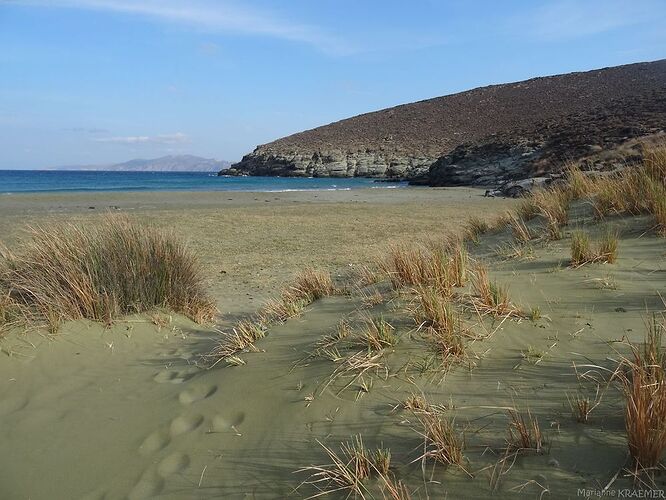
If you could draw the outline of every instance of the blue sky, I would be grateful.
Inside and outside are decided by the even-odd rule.
[[[194,0],[0,0],[0,168],[37,168],[56,165],[102,163],[185,153],[235,161],[261,143],[295,132],[365,112],[490,84],[666,57],[666,4],[663,0],[515,1],[358,0],[220,1]]]

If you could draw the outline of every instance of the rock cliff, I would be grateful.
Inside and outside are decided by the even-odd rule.
[[[489,86],[361,115],[286,137],[258,147],[221,175],[259,175],[348,177],[355,176],[408,179],[417,183],[435,185],[496,185],[504,181],[539,175],[560,169],[565,161],[599,156],[599,148],[617,148],[627,141],[642,135],[660,133],[666,125],[666,60],[568,74],[536,78],[521,82]]]

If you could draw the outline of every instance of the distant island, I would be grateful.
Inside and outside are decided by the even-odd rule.
[[[152,159],[134,159],[123,163],[111,164],[78,165],[60,166],[48,168],[48,170],[58,170],[105,171],[153,172],[216,172],[227,169],[232,164],[229,161],[210,159],[192,155],[170,155]]]

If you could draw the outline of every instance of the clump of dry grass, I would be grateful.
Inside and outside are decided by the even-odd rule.
[[[566,225],[568,221],[568,208],[572,200],[571,192],[564,186],[557,186],[537,191],[532,198],[536,206],[539,207],[539,214],[545,218],[546,222],[546,235],[549,240],[557,240],[561,239],[561,227]]]
[[[418,431],[424,440],[423,453],[414,461],[422,461],[431,460],[446,465],[455,465],[466,471],[464,464],[464,453],[465,443],[464,436],[458,433],[455,428],[455,420],[451,418],[444,418],[423,396],[413,394],[402,403],[405,409],[411,410],[421,425],[421,429]]]
[[[254,343],[265,336],[266,332],[266,327],[259,319],[244,319],[236,323],[231,332],[219,332],[221,336],[212,351],[204,356],[205,359],[212,360],[214,365],[220,361],[226,359],[231,358],[239,352],[250,349],[255,351]]]
[[[397,480],[393,477],[389,477],[389,475],[383,475],[382,478],[384,482],[384,488],[382,492],[384,497],[385,498],[389,498],[393,500],[411,500],[412,497],[411,494],[405,485],[401,480]]]
[[[519,243],[522,244],[528,243],[532,238],[531,232],[523,220],[514,214],[509,212],[508,216],[509,226],[511,229],[514,240]]]
[[[465,340],[466,332],[460,314],[455,310],[447,297],[442,295],[437,288],[429,287],[421,287],[414,290],[415,300],[410,309],[410,313],[418,325],[418,329],[423,329],[434,346],[437,353],[441,355],[443,359],[464,357],[465,351]]]
[[[464,286],[468,279],[468,274],[469,258],[467,250],[462,241],[458,241],[450,248],[450,258],[448,268],[448,275],[450,284],[455,287],[460,287]]]
[[[454,465],[459,467],[464,470],[464,456],[463,452],[465,445],[464,437],[458,434],[455,428],[455,421],[451,418],[445,418],[432,411],[421,411],[415,414],[419,419],[422,426],[420,433],[424,440],[424,449],[423,454],[416,460],[431,460],[444,465]]]
[[[279,298],[268,300],[259,313],[259,317],[262,323],[269,324],[276,322],[282,323],[301,314],[304,308],[314,301],[326,296],[334,294],[337,290],[333,283],[330,273],[309,268],[307,268],[296,276],[292,283],[283,289]]]
[[[379,281],[379,276],[377,272],[373,269],[366,265],[360,265],[353,269],[351,278],[354,283],[355,287],[362,287],[366,286],[371,285]]]
[[[588,233],[581,230],[572,232],[571,251],[571,266],[578,267],[587,264],[596,262],[613,263],[617,260],[618,240],[618,233],[615,231],[606,231],[594,248]]]
[[[425,249],[417,245],[396,244],[389,248],[386,256],[379,264],[380,269],[388,276],[394,288],[400,288],[406,286],[419,284],[427,281],[427,258]]]
[[[516,452],[533,451],[540,453],[545,443],[538,421],[532,414],[529,409],[526,414],[519,413],[516,409],[510,409],[508,412],[510,422],[508,427],[507,446],[508,450]]]
[[[377,351],[396,344],[398,339],[394,332],[394,327],[381,316],[376,316],[364,315],[362,319],[362,324],[359,339],[360,343],[369,349]]]
[[[636,471],[645,471],[658,467],[666,447],[666,358],[662,344],[663,335],[666,328],[663,317],[659,318],[655,315],[649,324],[645,342],[642,348],[631,344],[631,357],[624,358],[617,373],[626,400],[625,421],[629,451]]]
[[[593,198],[593,207],[597,218],[602,218],[608,215],[625,214],[637,215],[642,214],[649,214],[655,218],[657,231],[662,234],[666,234],[666,145],[650,148],[645,151],[643,164],[639,167],[627,168],[616,174],[607,177],[597,183]]]
[[[595,191],[596,187],[595,179],[586,174],[580,169],[579,165],[573,164],[568,164],[564,171],[568,190],[572,199],[579,199],[590,195]]]
[[[354,495],[365,499],[367,488],[362,482],[367,479],[376,476],[384,480],[387,485],[392,484],[388,479],[391,460],[391,450],[380,447],[372,451],[365,446],[361,435],[355,435],[351,442],[341,443],[339,453],[317,441],[325,451],[330,461],[330,464],[308,466],[297,471],[310,473],[309,477],[298,486],[309,485],[315,487],[318,493],[307,498],[313,498],[341,492],[347,492],[347,497]],[[406,491],[402,488],[396,488],[397,492]]]
[[[478,243],[480,235],[487,233],[491,228],[491,227],[487,220],[476,216],[470,216],[463,227],[462,233],[465,238],[475,243]]]
[[[23,322],[26,320],[25,314],[19,304],[14,301],[8,292],[4,292],[0,291],[0,335]]]
[[[472,286],[474,293],[472,300],[474,306],[481,314],[490,314],[497,317],[503,316],[516,317],[522,317],[523,314],[519,308],[513,305],[509,298],[508,289],[494,281],[490,281],[487,270],[484,266],[478,265],[475,270],[472,282]]]
[[[295,279],[291,286],[296,295],[308,300],[310,302],[335,293],[336,289],[333,283],[330,273],[308,267],[303,270]]]
[[[571,264],[577,266],[592,262],[594,258],[590,238],[588,233],[583,231],[574,231],[571,236]]]
[[[430,411],[430,405],[428,401],[422,396],[417,394],[411,394],[403,403],[403,408],[411,411],[415,413],[421,411]]]
[[[594,409],[598,407],[601,402],[601,397],[599,393],[599,386],[597,386],[597,393],[593,399],[578,392],[573,396],[567,395],[567,400],[574,418],[578,423],[588,423],[590,415]]]
[[[307,296],[304,296],[290,288],[283,290],[279,298],[275,299],[269,299],[262,308],[259,313],[260,321],[265,324],[278,323],[282,323],[301,314],[304,309],[310,302]]]
[[[379,289],[376,288],[371,291],[363,289],[359,289],[357,293],[360,297],[361,307],[366,308],[371,308],[375,306],[384,302],[385,298]]]
[[[439,246],[429,249],[417,244],[411,245],[395,245],[389,248],[388,254],[380,263],[380,268],[389,278],[394,288],[401,288],[407,286],[435,286],[443,293],[450,295],[453,287],[463,285],[467,278],[468,253],[460,240],[452,243],[446,248]]]
[[[14,302],[48,320],[53,331],[61,320],[85,318],[109,323],[117,316],[163,308],[183,314],[198,322],[211,321],[216,313],[215,304],[205,291],[202,273],[196,258],[179,239],[172,234],[147,225],[141,225],[123,216],[108,216],[92,226],[68,225],[50,228],[40,227],[32,229],[30,241],[24,243],[18,252],[7,259],[5,271],[1,274],[2,288],[8,290]]]

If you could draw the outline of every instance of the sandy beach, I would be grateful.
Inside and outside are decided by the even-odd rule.
[[[456,231],[470,213],[491,214],[514,206],[516,201],[483,197],[484,190],[468,188],[432,189],[426,188],[380,189],[267,193],[231,192],[164,192],[69,194],[0,195],[0,241],[11,248],[31,225],[47,225],[62,222],[89,222],[108,213],[125,213],[161,228],[170,229],[186,240],[202,260],[220,309],[225,313],[250,312],[307,264],[336,272],[355,264],[372,262],[390,241],[430,238],[449,231]]]
[[[481,191],[463,188],[262,194],[188,193],[11,196],[0,198],[1,228],[5,244],[12,249],[27,225],[93,221],[111,208],[185,236],[202,260],[220,313],[214,324],[202,326],[164,310],[117,319],[110,327],[84,320],[66,322],[54,336],[36,328],[0,338],[0,436],[6,451],[0,458],[0,491],[4,498],[166,499],[205,498],[306,498],[317,494],[307,467],[330,462],[324,447],[336,451],[360,434],[368,449],[391,448],[391,472],[408,486],[414,498],[541,498],[570,498],[601,490],[611,481],[614,491],[634,488],[631,478],[619,473],[628,462],[621,395],[615,388],[597,382],[628,352],[625,341],[642,342],[650,312],[664,311],[666,266],[663,238],[654,234],[650,217],[610,217],[601,223],[593,220],[589,203],[575,202],[560,240],[535,238],[513,256],[506,245],[513,240],[509,229],[488,233],[469,246],[471,260],[487,265],[493,282],[504,288],[521,315],[493,317],[465,307],[462,319],[473,336],[464,362],[445,370],[410,316],[414,300],[409,290],[393,290],[386,280],[359,290],[314,301],[300,316],[269,327],[267,335],[233,359],[211,366],[201,360],[235,321],[252,313],[305,266],[313,265],[341,276],[351,267],[373,263],[392,241],[436,241],[459,227],[471,215],[493,217],[519,202],[483,197]],[[425,447],[418,414],[405,410],[405,401],[417,394],[453,421],[464,439],[464,466],[447,468],[419,460]],[[355,343],[322,349],[344,321],[355,332],[371,318],[389,323],[391,346],[368,353],[377,365],[369,371],[344,371]],[[610,228],[619,235],[618,259],[612,264],[569,265],[572,233],[583,227],[596,239]],[[512,408],[536,419],[543,437],[539,449],[507,454],[508,412]],[[590,400],[589,420],[580,423],[570,405],[577,397]],[[385,484],[375,479],[364,483],[365,498],[386,498]],[[472,292],[468,282],[455,293],[462,304]],[[663,477],[657,476],[650,488],[664,489]],[[531,221],[527,230],[537,235],[541,222]],[[373,292],[380,300],[367,302]]]

